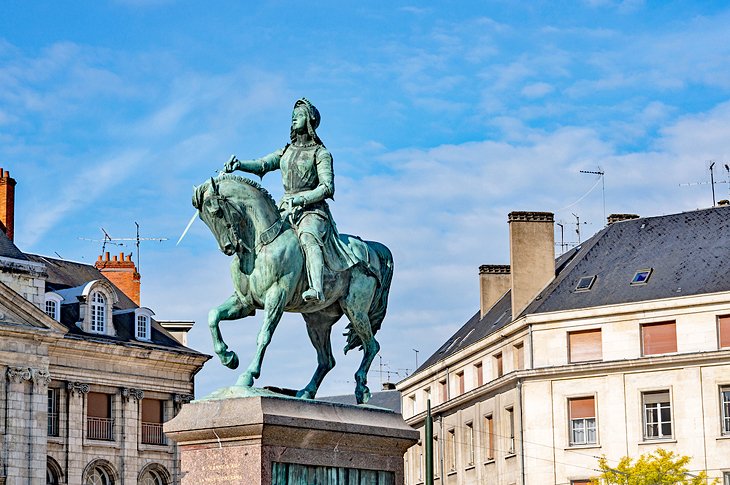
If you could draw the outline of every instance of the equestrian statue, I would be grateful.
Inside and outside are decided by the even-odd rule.
[[[245,372],[239,378],[235,386],[251,387],[260,374],[264,354],[284,311],[302,313],[309,337],[317,353],[318,365],[309,383],[296,393],[297,397],[313,399],[324,377],[335,365],[330,338],[332,326],[344,315],[348,318],[346,351],[361,347],[363,356],[355,375],[355,397],[359,404],[367,403],[370,393],[367,384],[367,373],[380,347],[375,337],[385,316],[393,269],[393,258],[388,248],[382,244],[338,233],[327,202],[334,194],[333,158],[316,133],[321,120],[319,112],[311,102],[303,97],[294,104],[289,143],[284,147],[257,160],[240,160],[233,155],[225,165],[224,172],[193,189],[193,204],[201,218],[213,233],[222,252],[232,257],[231,272],[235,291],[224,303],[210,311],[208,321],[216,353],[223,364],[232,369],[238,368],[238,355],[229,349],[222,336],[219,325],[222,320],[234,320],[254,315],[257,309],[264,312],[263,323],[258,335],[256,352]],[[277,169],[281,171],[285,192],[278,206],[268,192],[255,181],[231,173],[239,171],[262,175]]]

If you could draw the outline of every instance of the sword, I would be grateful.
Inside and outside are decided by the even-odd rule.
[[[195,221],[198,215],[198,211],[196,210],[179,239],[176,244],[176,246],[180,244],[180,243],[186,235],[192,225]]]

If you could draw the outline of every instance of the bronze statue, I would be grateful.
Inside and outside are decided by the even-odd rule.
[[[317,352],[318,366],[308,385],[297,393],[297,397],[314,398],[324,377],[335,365],[330,339],[331,327],[345,314],[349,320],[345,352],[357,347],[363,348],[363,358],[355,375],[357,403],[366,403],[370,394],[367,385],[367,372],[380,347],[374,336],[380,327],[386,312],[393,267],[392,255],[385,245],[338,233],[325,199],[334,195],[332,158],[315,132],[320,122],[319,112],[309,101],[303,98],[296,102],[292,118],[291,143],[282,149],[257,160],[241,161],[234,156],[225,164],[225,171],[242,170],[262,176],[269,171],[281,168],[285,193],[278,207],[265,189],[247,178],[225,173],[204,183],[194,190],[193,203],[201,218],[213,232],[222,251],[233,258],[231,268],[235,291],[222,305],[210,311],[209,322],[215,350],[224,365],[234,369],[239,365],[236,353],[228,350],[218,326],[221,320],[233,320],[253,315],[256,309],[264,309],[264,320],[257,339],[257,352],[246,370],[238,379],[236,386],[251,386],[259,376],[265,351],[284,311],[302,313],[310,339]]]

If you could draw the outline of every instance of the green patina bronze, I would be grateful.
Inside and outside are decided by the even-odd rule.
[[[283,485],[395,485],[395,476],[393,472],[356,469],[341,467],[316,466],[273,462],[272,467],[272,484]]]
[[[201,218],[214,234],[222,252],[232,257],[231,271],[235,292],[221,305],[210,311],[209,320],[215,351],[224,365],[234,369],[239,365],[237,354],[229,350],[221,335],[219,324],[221,320],[234,320],[253,315],[258,308],[264,311],[263,323],[257,339],[257,351],[245,372],[239,378],[235,386],[251,387],[260,374],[264,353],[284,311],[301,313],[307,326],[308,335],[317,352],[318,366],[308,385],[296,393],[298,397],[313,399],[324,377],[335,365],[330,342],[331,327],[345,314],[349,321],[345,352],[357,347],[363,348],[363,358],[355,375],[357,403],[367,403],[370,394],[367,385],[367,372],[380,347],[374,337],[385,315],[393,267],[392,255],[385,245],[338,233],[326,200],[334,195],[334,178],[332,157],[315,133],[320,121],[319,111],[307,100],[303,98],[296,102],[293,113],[289,145],[257,160],[238,160],[234,155],[225,165],[225,173],[194,188],[193,203]],[[267,191],[254,181],[229,173],[237,170],[262,175],[276,169],[281,170],[285,193],[277,206]]]

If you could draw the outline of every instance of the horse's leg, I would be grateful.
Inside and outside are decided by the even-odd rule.
[[[339,304],[325,310],[319,312],[302,315],[307,325],[307,331],[310,339],[317,352],[318,366],[308,385],[297,393],[297,397],[308,399],[314,399],[319,387],[327,373],[335,366],[335,359],[332,352],[331,343],[331,327],[342,317],[342,312],[339,308]]]
[[[380,348],[379,344],[374,338],[368,314],[376,287],[375,279],[356,270],[352,274],[348,293],[342,302],[343,309],[363,345],[363,356],[360,366],[355,374],[356,387],[355,392],[356,399],[358,404],[366,404],[370,397],[370,392],[367,386],[367,375],[371,365]]]
[[[276,283],[267,290],[264,300],[264,321],[257,337],[257,349],[253,359],[244,373],[239,378],[236,385],[243,386],[252,386],[255,379],[260,376],[261,367],[265,352],[270,342],[274,332],[282,316],[287,297],[287,292],[280,283]]]
[[[238,368],[239,361],[236,353],[232,351],[228,351],[228,345],[224,342],[219,325],[220,321],[225,320],[233,320],[244,317],[249,315],[254,308],[241,302],[237,295],[233,293],[224,303],[217,307],[210,310],[208,317],[209,328],[211,333],[215,352],[219,357],[222,364],[232,369]]]

